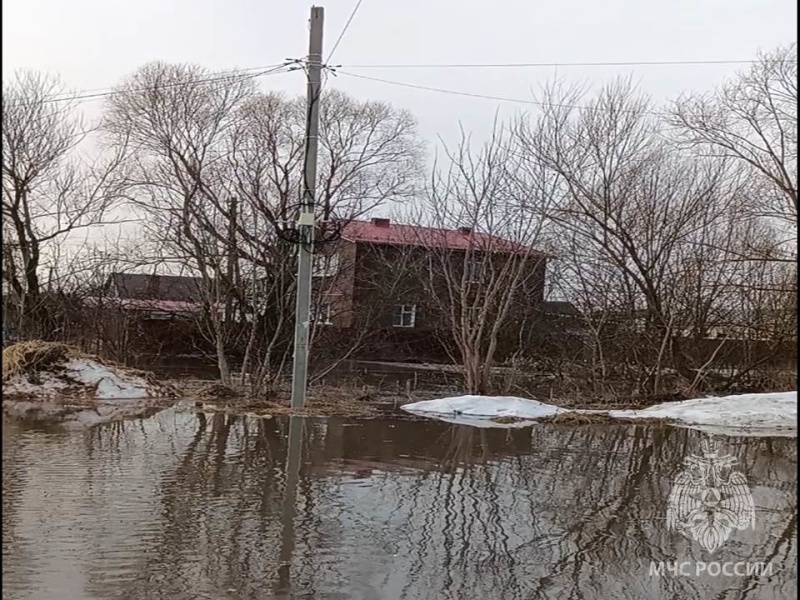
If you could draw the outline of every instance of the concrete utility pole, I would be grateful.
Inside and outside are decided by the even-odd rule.
[[[306,394],[312,277],[317,154],[318,145],[319,108],[321,84],[324,9],[320,7],[311,7],[309,50],[307,60],[307,72],[308,78],[306,139],[304,161],[303,197],[297,225],[302,242],[298,249],[298,260],[295,332],[291,408],[303,408]]]

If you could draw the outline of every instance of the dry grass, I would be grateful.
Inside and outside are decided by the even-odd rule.
[[[197,397],[205,399],[227,399],[238,398],[244,396],[246,392],[229,387],[217,382],[215,382],[204,385],[194,392]]]
[[[374,417],[380,413],[375,406],[368,404],[359,404],[351,402],[329,402],[323,403],[308,401],[302,409],[293,409],[288,404],[267,403],[248,406],[248,411],[260,414],[267,413],[273,415],[294,415],[314,417]]]
[[[282,393],[277,402],[268,402],[269,410],[274,414],[290,414],[310,416],[336,416],[363,417],[376,416],[380,411],[373,396],[366,394],[355,394],[349,389],[340,390],[335,388],[324,387],[326,388],[310,389],[305,406],[301,409],[292,409],[290,405],[290,396]],[[251,401],[250,407],[258,408],[265,403]]]
[[[15,376],[45,370],[70,358],[86,357],[86,355],[76,348],[60,343],[33,340],[14,344],[3,349],[2,364],[3,381],[7,381]]]
[[[89,360],[113,369],[118,375],[142,378],[158,397],[169,398],[179,397],[179,392],[174,386],[161,382],[151,373],[114,364],[83,352],[78,348],[62,343],[33,340],[14,344],[3,349],[3,381],[6,382],[18,375],[32,375],[52,370],[71,359],[82,359]],[[59,396],[71,398],[91,397],[96,387],[76,384],[59,391]],[[33,399],[40,399],[36,394],[24,393],[15,393],[14,397],[29,397]]]
[[[160,381],[153,372],[116,365],[107,361],[101,361],[95,357],[89,357],[94,361],[109,367],[113,367],[117,374],[132,377],[137,377],[144,380],[158,398],[178,398],[182,396],[180,389],[169,382]]]
[[[325,402],[309,399],[302,409],[293,409],[288,402],[254,401],[248,401],[244,403],[231,403],[219,401],[216,405],[216,409],[237,414],[251,414],[262,417],[268,416],[287,415],[314,417],[374,417],[381,413],[376,406],[368,403],[358,403],[354,401],[329,401]]]
[[[489,420],[499,424],[511,424],[526,421],[532,421],[532,419],[525,419],[517,417],[511,416],[497,416],[499,417],[494,417]]]
[[[569,411],[571,412],[559,413],[539,419],[539,423],[547,423],[561,425],[582,425],[605,424],[623,424],[646,425],[656,425],[665,424],[668,420],[661,418],[636,418],[612,417],[607,414],[581,413]]]

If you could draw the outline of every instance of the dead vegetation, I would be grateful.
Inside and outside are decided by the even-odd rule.
[[[23,375],[49,369],[71,358],[79,358],[87,356],[75,348],[62,343],[33,340],[11,345],[3,349],[2,363],[2,373],[4,382],[18,375]]]
[[[217,382],[215,382],[202,386],[196,393],[197,397],[204,399],[228,399],[240,397],[242,394],[234,388]]]
[[[585,413],[569,411],[541,418],[537,420],[540,423],[546,423],[560,425],[569,425],[573,426],[580,425],[611,424],[655,425],[663,425],[667,423],[667,420],[662,418],[635,418],[613,417],[605,413]]]
[[[526,421],[533,421],[530,419],[526,419],[518,417],[510,416],[501,416],[495,417],[490,419],[490,421],[500,424],[512,424],[521,422]]]
[[[71,380],[65,368],[66,363],[71,360],[78,359],[104,366],[122,378],[136,378],[142,380],[152,393],[152,397],[167,398],[179,397],[180,393],[175,386],[161,381],[151,372],[133,369],[105,361],[83,352],[79,348],[62,343],[37,340],[31,340],[11,345],[3,349],[3,383],[9,383],[17,377],[25,377],[32,383],[41,383],[42,379],[61,378],[63,383],[57,388],[57,396],[72,402],[92,402],[98,384],[90,385]],[[24,399],[35,401],[54,395],[32,391],[5,391],[4,396],[18,401]]]
[[[369,403],[360,403],[356,401],[315,399],[309,398],[303,408],[293,409],[288,402],[262,401],[249,400],[242,403],[219,401],[206,403],[200,402],[195,403],[200,408],[216,410],[234,413],[265,417],[284,415],[315,417],[373,417],[380,414],[380,410],[376,405]]]
[[[568,411],[536,419],[532,419],[509,416],[492,417],[489,421],[500,424],[511,424],[523,422],[538,423],[545,423],[557,425],[580,426],[585,425],[608,424],[658,425],[664,425],[668,420],[661,418],[635,418],[613,417],[605,413],[588,413]]]

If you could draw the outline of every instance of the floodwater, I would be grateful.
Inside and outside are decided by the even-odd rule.
[[[278,598],[361,599],[772,599],[797,597],[797,452],[794,439],[717,437],[723,450],[737,458],[755,506],[755,527],[734,532],[713,555],[666,525],[669,493],[686,457],[701,453],[702,433],[688,429],[638,426],[538,426],[515,430],[481,429],[438,422],[397,419],[253,419],[170,409],[147,419],[101,426],[85,431],[60,432],[3,423],[3,599],[255,599]]]

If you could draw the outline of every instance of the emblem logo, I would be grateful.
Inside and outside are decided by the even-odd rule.
[[[738,461],[733,456],[720,453],[718,443],[711,439],[704,439],[701,445],[703,456],[692,455],[684,460],[686,467],[677,477],[668,499],[667,518],[667,528],[697,542],[706,550],[712,554],[726,542],[734,530],[755,529],[755,510],[753,500],[744,475],[732,468]]]

